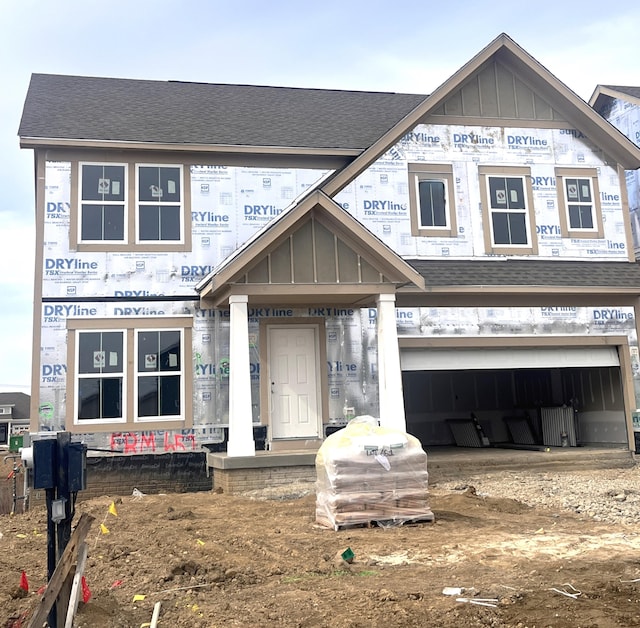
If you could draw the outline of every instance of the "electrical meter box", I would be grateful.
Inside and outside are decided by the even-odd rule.
[[[68,490],[72,493],[86,489],[86,458],[87,446],[79,442],[72,442],[67,445],[67,450]]]
[[[56,439],[50,438],[38,440],[33,440],[33,489],[49,489],[54,488],[57,484],[57,443]]]

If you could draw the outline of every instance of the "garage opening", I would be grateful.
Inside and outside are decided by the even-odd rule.
[[[568,445],[627,445],[628,441],[619,358],[615,347],[554,348],[490,349],[403,349],[401,355],[405,409],[408,431],[420,439],[424,447],[461,445],[454,426],[475,417],[490,445],[521,445],[523,429],[528,429],[535,444],[561,445],[549,434],[553,426],[555,410],[563,408],[562,414],[572,419],[572,431]]]

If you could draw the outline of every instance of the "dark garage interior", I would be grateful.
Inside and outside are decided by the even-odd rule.
[[[419,438],[426,449],[441,446],[505,446],[524,447],[528,445],[573,446],[626,445],[628,441],[620,371],[620,367],[588,367],[584,368],[552,368],[489,370],[402,371],[407,431]],[[456,439],[456,434],[466,423],[471,423],[485,438],[476,443],[463,437]],[[559,412],[572,420],[571,430],[561,426],[555,439],[547,433],[554,427],[553,418]],[[564,433],[569,431],[569,443]]]

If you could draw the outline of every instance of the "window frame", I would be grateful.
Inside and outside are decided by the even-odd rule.
[[[126,333],[122,330],[96,328],[84,330],[80,333],[87,334],[104,333],[120,333],[122,338],[122,349],[121,368],[118,372],[108,373],[100,372],[99,374],[93,373],[81,373],[79,368],[80,362],[80,334],[78,334],[74,349],[75,364],[76,366],[74,381],[74,405],[76,409],[74,413],[75,421],[78,426],[101,424],[107,422],[116,424],[120,424],[126,422],[125,410],[127,406],[127,387],[125,384],[125,376],[127,360],[127,352]],[[121,411],[121,416],[117,417],[86,419],[81,419],[78,417],[79,411],[79,403],[80,381],[88,379],[98,379],[102,380],[107,379],[110,375],[119,377],[121,382],[121,397],[120,401]]]
[[[561,232],[562,236],[566,238],[587,239],[604,239],[604,230],[597,168],[555,168],[556,187],[558,203],[558,209]],[[571,227],[569,212],[569,202],[566,196],[566,179],[585,179],[589,181],[592,195],[592,217],[593,227],[588,229]]]
[[[127,244],[128,240],[127,226],[128,222],[128,179],[129,171],[128,164],[124,162],[112,162],[80,161],[78,164],[78,175],[79,179],[77,189],[78,207],[77,222],[78,243],[83,245],[106,244],[112,245]],[[94,205],[123,206],[123,238],[110,240],[102,238],[97,240],[87,239],[82,239],[83,221],[83,205]],[[119,167],[123,167],[123,200],[119,202],[90,199],[83,199],[83,181],[84,177],[83,170],[84,166]]]
[[[135,318],[67,319],[67,359],[68,363],[66,425],[68,431],[76,433],[119,431],[123,429],[142,430],[165,430],[190,428],[193,424],[193,374],[186,364],[188,348],[192,346],[193,321],[192,317],[179,317]],[[122,418],[112,419],[79,419],[78,381],[82,378],[79,372],[79,342],[80,334],[85,333],[122,331],[123,343],[124,367],[122,377]],[[138,401],[137,334],[141,331],[180,331],[180,415],[142,417],[138,416]]]
[[[138,328],[134,330],[134,340],[133,369],[135,373],[133,385],[134,407],[134,422],[140,423],[144,423],[156,421],[184,420],[184,368],[185,364],[184,345],[184,337],[183,328],[148,328],[142,329]],[[180,413],[172,415],[162,415],[140,416],[139,392],[140,382],[142,378],[160,377],[164,378],[177,375],[180,376]],[[149,333],[174,332],[177,331],[180,333],[180,351],[178,359],[180,367],[178,371],[162,371],[159,367],[158,370],[144,372],[140,370],[139,363],[140,333]]]
[[[537,255],[538,249],[536,231],[535,213],[530,168],[514,166],[479,166],[478,170],[485,248],[485,253],[499,255]],[[512,244],[495,243],[493,224],[493,212],[504,212],[504,209],[491,207],[489,187],[491,178],[518,178],[522,180],[525,207],[521,209],[506,209],[508,213],[520,214],[524,215],[528,242],[524,244]]]
[[[457,237],[457,220],[455,200],[455,183],[452,164],[437,164],[417,162],[408,164],[409,190],[411,232],[413,236],[430,237]],[[447,224],[443,226],[422,226],[419,187],[420,182],[430,180],[444,182],[445,196],[445,217]]]
[[[161,156],[156,156],[153,162],[133,157],[129,160],[123,160],[122,155],[111,157],[102,153],[89,152],[81,160],[65,154],[59,156],[59,160],[69,161],[71,165],[71,196],[69,242],[70,249],[80,252],[188,252],[192,250],[191,177],[189,162],[180,163],[174,157],[164,161]],[[124,240],[81,241],[81,164],[102,165],[106,166],[117,165],[124,165],[126,169],[125,177],[127,182],[125,212]],[[137,240],[138,230],[137,180],[136,175],[139,166],[164,167],[178,167],[180,171],[181,199],[180,204],[180,221],[181,235],[180,240]]]
[[[158,163],[146,163],[136,162],[134,166],[135,168],[135,239],[136,245],[150,245],[183,244],[185,237],[185,216],[184,193],[184,168],[181,164],[169,163],[164,164]],[[166,201],[160,200],[156,201],[140,199],[140,170],[143,168],[177,168],[179,172],[180,198],[179,201]],[[141,239],[140,233],[141,229],[141,220],[140,215],[141,207],[154,207],[152,206],[165,207],[178,207],[179,211],[180,238],[176,239]]]

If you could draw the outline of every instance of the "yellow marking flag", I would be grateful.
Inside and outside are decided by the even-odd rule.
[[[118,516],[118,515],[115,504],[116,503],[112,502],[111,503],[108,510],[110,514],[115,515],[113,516]]]
[[[103,523],[100,524],[100,529],[103,535],[104,533],[105,535],[110,533],[109,529]]]

